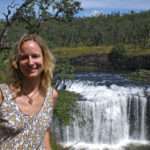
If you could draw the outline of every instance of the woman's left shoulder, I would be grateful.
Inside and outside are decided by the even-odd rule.
[[[53,106],[55,107],[57,100],[58,96],[58,92],[55,88],[51,88],[51,95]]]
[[[54,88],[52,88],[52,96],[57,98],[58,96],[58,91]]]
[[[57,90],[53,88],[52,90],[52,94],[53,106],[55,106],[57,101],[58,95],[58,91]]]

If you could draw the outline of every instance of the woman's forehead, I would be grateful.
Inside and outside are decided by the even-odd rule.
[[[27,40],[29,41],[24,41],[21,45],[21,47],[39,47],[40,49],[40,47],[38,43],[38,42],[31,40]]]
[[[20,46],[19,53],[27,53],[30,52],[28,53],[33,52],[42,52],[42,50],[38,43],[36,41],[30,40],[28,41],[26,41]]]

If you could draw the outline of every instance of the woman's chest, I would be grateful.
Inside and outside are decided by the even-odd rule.
[[[21,113],[29,116],[34,116],[42,111],[45,104],[45,99],[40,97],[36,99],[35,99],[33,103],[29,103],[27,99],[24,97],[19,97],[15,99],[15,103]]]
[[[37,104],[33,105],[28,105],[25,103],[16,103],[16,102],[12,100],[13,101],[4,101],[0,107],[0,119],[3,118],[5,125],[11,126],[15,128],[22,128],[28,124],[30,124],[27,126],[34,126],[39,123],[42,123],[41,126],[44,122],[44,126],[46,126],[50,123],[52,116],[52,107],[48,100],[46,99],[45,98],[44,102],[41,102]]]

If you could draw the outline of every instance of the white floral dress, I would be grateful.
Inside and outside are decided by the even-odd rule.
[[[44,144],[43,142],[44,136],[46,129],[50,127],[50,125],[52,118],[52,104],[51,100],[52,88],[49,88],[49,89],[45,98],[44,103],[41,109],[36,115],[32,116],[26,115],[22,112],[21,112],[19,108],[13,99],[11,92],[9,88],[6,84],[0,84],[0,88],[2,92],[4,99],[0,106],[0,150],[44,150]]]

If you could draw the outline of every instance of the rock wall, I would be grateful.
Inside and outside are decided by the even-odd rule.
[[[113,60],[113,63],[109,55],[105,54],[88,54],[90,55],[86,55],[73,58],[70,61],[72,65],[77,66],[95,67],[99,70],[97,71],[112,71],[117,69],[118,70],[123,70],[121,69],[129,70],[133,71],[139,69],[150,69],[150,55],[144,55],[138,56],[128,57],[124,60],[122,60],[119,64],[117,61]]]

